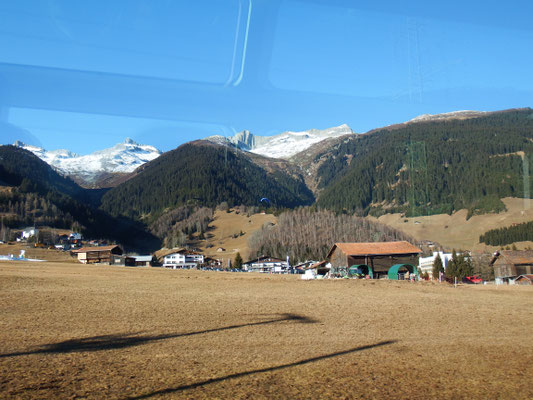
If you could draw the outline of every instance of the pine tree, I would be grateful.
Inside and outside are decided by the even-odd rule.
[[[243,260],[239,252],[238,251],[235,257],[234,264],[234,268],[241,269],[242,269],[242,266]]]
[[[459,260],[459,259],[455,250],[455,248],[452,253],[452,257],[451,259],[448,263],[446,269],[446,276],[449,278],[453,278],[458,276]]]
[[[433,268],[432,273],[433,279],[438,279],[440,275],[441,272],[444,272],[444,269],[441,258],[439,253],[437,253],[437,255],[434,260],[433,264]]]

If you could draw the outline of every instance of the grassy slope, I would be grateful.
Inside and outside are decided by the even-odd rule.
[[[199,241],[192,243],[202,250],[203,254],[209,257],[223,260],[226,267],[228,259],[234,260],[236,253],[239,251],[244,261],[249,260],[250,256],[249,252],[248,241],[252,234],[268,222],[276,224],[277,218],[271,214],[255,214],[249,217],[244,214],[236,214],[234,210],[229,213],[222,211],[216,211],[214,220],[210,225],[206,241]],[[238,234],[242,231],[245,235],[233,239],[233,234]],[[226,252],[216,252],[219,247],[226,249]],[[213,247],[207,248],[210,243]]]
[[[474,216],[466,221],[467,210],[461,210],[450,215],[446,214],[408,218],[404,218],[399,214],[387,214],[382,216],[377,220],[407,233],[420,240],[432,240],[449,249],[482,250],[492,251],[498,248],[479,243],[479,236],[487,230],[533,220],[533,200],[528,200],[513,198],[506,198],[502,200],[506,204],[507,211],[497,214],[487,214]],[[515,244],[520,249],[533,245],[531,241]],[[374,217],[368,218],[376,220]]]
[[[135,398],[322,399],[330,398],[401,399],[533,399],[533,387],[527,377],[533,375],[531,336],[533,328],[533,287],[460,286],[456,289],[446,284],[341,280],[305,282],[294,276],[268,276],[257,274],[166,270],[158,268],[131,268],[46,263],[42,265],[0,263],[0,302],[2,306],[2,328],[0,332],[0,395],[1,399],[22,398],[56,399],[60,398],[115,399]]]

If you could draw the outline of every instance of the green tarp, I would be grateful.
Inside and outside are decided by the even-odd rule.
[[[409,264],[394,264],[388,271],[388,279],[393,280],[398,280],[398,273],[400,269],[400,268],[404,267],[408,270],[410,274],[413,274],[413,272],[418,279],[418,269],[413,266]]]

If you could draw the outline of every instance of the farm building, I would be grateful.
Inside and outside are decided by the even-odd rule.
[[[111,263],[113,254],[119,256],[123,254],[122,248],[118,245],[109,245],[111,246],[84,247],[72,252],[77,254],[78,260],[82,263],[86,264],[101,263]]]
[[[152,260],[152,256],[150,255],[139,255],[135,256],[131,256],[134,260],[134,265],[137,266],[145,266],[149,267],[151,264]]]
[[[243,269],[250,272],[273,273],[286,273],[288,269],[288,265],[287,261],[267,256],[263,256],[253,260],[251,260],[243,264]]]
[[[526,285],[532,285],[533,283],[533,275],[531,274],[525,274],[517,277],[515,281],[515,284]]]
[[[496,283],[507,283],[521,275],[529,275],[533,273],[533,250],[502,250],[494,253],[494,255],[489,264],[494,267],[494,272]]]
[[[417,268],[419,255],[423,252],[417,247],[405,241],[397,242],[381,242],[359,243],[338,243],[334,244],[327,257],[330,261],[331,265],[330,276],[343,276],[348,275],[350,267],[356,267],[372,278],[377,278],[387,276],[391,279],[398,279],[398,273],[405,271],[417,274]]]
[[[135,266],[135,259],[133,256],[119,255],[112,254],[111,257],[109,264],[111,265],[122,266]]]

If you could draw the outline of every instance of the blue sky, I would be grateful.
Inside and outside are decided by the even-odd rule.
[[[285,131],[328,127],[347,123],[357,132],[408,120],[418,115],[468,109],[487,111],[532,106],[533,26],[530,22],[533,6],[529,1],[458,2],[384,1],[362,4],[340,0],[197,0],[191,3],[166,0],[91,1],[67,0],[0,2],[0,124],[0,143],[10,143],[18,139],[50,149],[65,148],[83,154],[114,145],[127,137],[168,151],[185,142],[214,134],[230,135],[244,129],[263,136]]]

